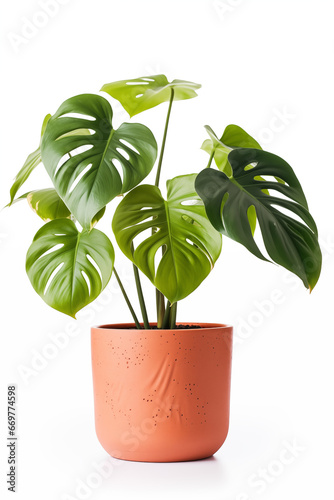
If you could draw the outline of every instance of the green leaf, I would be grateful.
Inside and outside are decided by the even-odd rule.
[[[172,303],[184,298],[195,290],[210,272],[221,251],[221,236],[212,227],[206,216],[203,204],[194,189],[195,174],[178,176],[167,182],[167,201],[164,200],[158,187],[145,185],[138,187],[126,195],[116,210],[113,220],[113,229],[119,247],[167,298]],[[139,235],[145,239],[136,247],[135,237]],[[163,250],[163,255],[157,267],[155,261]],[[135,247],[134,253],[132,247],[133,242]]]
[[[39,147],[32,153],[28,156],[24,164],[16,176],[13,184],[10,190],[10,201],[8,205],[9,207],[13,202],[17,192],[20,188],[26,181],[29,177],[34,169],[40,164],[41,160],[40,144]],[[45,116],[43,121],[41,133],[41,138],[43,137],[45,130],[47,124],[52,115],[49,114]]]
[[[220,140],[210,126],[204,126],[211,139],[206,139],[200,147],[210,155],[213,153],[216,166],[228,176],[232,175],[231,167],[228,161],[228,155],[233,149],[241,147],[246,148],[251,148],[262,149],[258,142],[250,136],[247,132],[237,125],[228,125],[225,130]]]
[[[67,207],[57,193],[55,189],[51,188],[46,189],[38,190],[27,193],[26,197],[29,205],[32,209],[40,218],[46,222],[56,219],[65,218],[69,218],[71,214]]]
[[[35,290],[49,306],[72,317],[81,309],[95,299],[106,286],[111,276],[114,262],[114,251],[111,243],[105,234],[96,229],[79,233],[74,223],[68,219],[58,219],[47,223],[37,232],[27,254],[26,269],[28,276]]]
[[[208,218],[217,230],[245,246],[248,250],[261,259],[267,260],[260,251],[253,237],[247,215],[249,208],[254,207],[261,231],[264,244],[269,255],[273,261],[291,271],[302,279],[304,285],[312,290],[317,282],[321,268],[321,253],[318,242],[316,225],[308,210],[307,203],[300,184],[291,167],[281,158],[270,153],[256,149],[240,148],[232,151],[228,157],[233,173],[233,177],[229,178],[222,172],[211,169],[205,169],[198,176],[195,184],[196,190],[204,202]],[[276,176],[283,180],[286,184],[266,179],[265,176]],[[272,190],[285,196],[269,196],[265,190]],[[254,162],[256,166],[249,168]]]
[[[162,103],[170,100],[171,89],[174,88],[174,100],[183,100],[195,97],[197,96],[196,90],[198,90],[202,85],[187,81],[179,80],[168,81],[165,75],[160,74],[146,77],[142,77],[130,80],[123,80],[103,85],[101,90],[107,93],[114,98],[118,100],[131,117],[137,114],[154,107]]]
[[[101,96],[90,94],[83,94],[69,99],[63,103],[49,121],[42,142],[42,160],[58,193],[73,214],[83,227],[89,229],[94,216],[117,195],[127,192],[143,180],[152,169],[157,155],[157,147],[155,139],[150,130],[143,125],[124,123],[115,131],[112,126],[112,109],[108,101]],[[78,135],[67,138],[67,134],[86,127],[91,131],[92,135]]]

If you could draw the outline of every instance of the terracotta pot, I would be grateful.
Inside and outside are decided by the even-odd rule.
[[[96,430],[99,441],[107,452],[113,457],[132,461],[163,462],[182,461],[200,459],[213,455],[225,441],[228,432],[232,343],[232,326],[196,323],[201,328],[169,330],[136,330],[132,324],[106,325],[92,328],[92,357]]]

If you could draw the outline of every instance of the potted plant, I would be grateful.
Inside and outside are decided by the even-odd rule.
[[[82,308],[98,297],[114,272],[134,322],[92,327],[92,353],[96,427],[100,442],[109,453],[118,458],[142,461],[176,461],[197,459],[213,455],[223,443],[228,432],[232,336],[232,326],[206,323],[184,324],[176,321],[178,302],[191,294],[210,273],[221,252],[222,235],[228,236],[243,245],[258,258],[275,262],[297,275],[311,292],[316,284],[321,270],[321,256],[315,223],[309,212],[305,196],[298,180],[289,164],[279,157],[263,150],[256,140],[236,125],[228,125],[220,140],[210,127],[206,127],[209,137],[201,146],[209,155],[208,165],[201,172],[177,176],[167,182],[167,196],[163,198],[159,184],[169,122],[173,101],[195,98],[200,85],[176,79],[170,83],[163,74],[107,84],[100,89],[119,101],[131,117],[164,102],[169,102],[162,144],[160,149],[154,185],[140,184],[156,164],[158,149],[153,133],[145,125],[129,122],[114,130],[112,106],[102,95],[84,94],[67,99],[53,115],[45,116],[39,148],[27,158],[12,187],[10,204],[25,197],[33,210],[46,222],[36,234],[27,254],[26,270],[34,289],[48,305],[72,317]],[[121,200],[113,216],[112,227],[118,246],[132,263],[142,319],[140,323],[114,265],[114,249],[107,235],[95,228],[109,202],[121,194]],[[19,189],[41,161],[49,174],[53,187],[16,196]],[[148,318],[140,274],[146,275],[156,289],[157,320],[151,323]],[[255,227],[258,223],[269,258],[262,254],[254,238]]]

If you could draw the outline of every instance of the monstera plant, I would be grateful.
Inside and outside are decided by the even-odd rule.
[[[221,252],[222,234],[240,243],[258,258],[275,262],[297,275],[311,291],[318,281],[321,267],[321,254],[317,237],[317,230],[300,183],[288,163],[274,154],[264,151],[256,140],[237,125],[228,125],[220,139],[207,125],[208,137],[201,148],[209,154],[208,164],[201,172],[181,175],[167,181],[167,197],[160,192],[159,182],[173,101],[195,98],[200,85],[182,80],[168,81],[164,74],[105,84],[102,88],[104,95],[83,94],[65,100],[53,115],[47,115],[43,122],[40,146],[28,158],[16,177],[10,192],[10,204],[23,198],[45,223],[36,234],[27,254],[26,265],[27,274],[35,290],[47,304],[57,310],[74,317],[78,311],[98,297],[114,273],[138,329],[150,329],[153,323],[149,321],[139,273],[146,275],[156,289],[157,328],[174,329],[176,324],[177,303],[191,294],[210,273]],[[114,249],[107,235],[94,227],[104,215],[106,205],[117,197],[121,197],[112,221],[112,228],[119,248],[132,263],[143,323],[138,318],[116,270]],[[165,102],[168,108],[163,138],[157,163],[155,185],[142,183],[154,167],[158,156],[158,148],[153,133],[144,125],[130,121],[115,129],[113,125],[113,110],[106,94],[119,101],[131,117]],[[17,192],[41,162],[51,179],[52,187],[29,192],[17,197]],[[268,256],[264,256],[253,237],[258,224]]]

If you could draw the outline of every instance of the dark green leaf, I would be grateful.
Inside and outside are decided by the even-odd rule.
[[[203,170],[196,179],[196,190],[204,202],[208,217],[213,225],[217,230],[242,244],[257,257],[266,260],[254,240],[248,220],[247,213],[250,207],[254,207],[261,231],[266,250],[273,261],[291,271],[302,279],[304,285],[312,290],[317,282],[321,268],[321,253],[318,242],[316,225],[308,210],[307,203],[300,184],[291,167],[281,158],[270,153],[255,149],[245,148],[232,150],[228,157],[233,173],[233,177],[229,178],[222,172],[211,169]],[[265,176],[279,177],[285,184],[272,180],[266,180]],[[273,190],[285,196],[271,196],[267,194],[267,190]],[[248,168],[253,163],[257,164],[252,168]],[[292,215],[287,216],[286,211]]]

